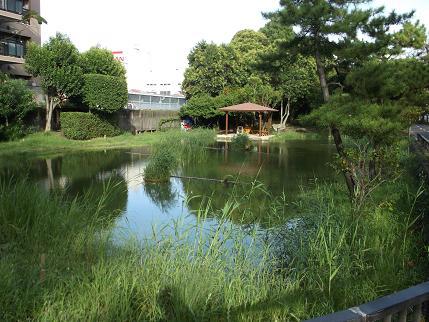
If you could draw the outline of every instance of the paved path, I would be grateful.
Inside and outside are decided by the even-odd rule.
[[[412,135],[417,136],[418,134],[422,135],[425,139],[429,141],[429,125],[427,125],[415,124],[410,127],[410,135]]]

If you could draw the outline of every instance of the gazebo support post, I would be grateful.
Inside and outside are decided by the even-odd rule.
[[[272,126],[272,114],[270,111],[269,115],[268,124],[268,131],[270,131]]]
[[[259,112],[259,135],[261,138],[262,134],[262,114],[263,113]]]
[[[228,114],[230,113],[226,112],[226,125],[225,134],[228,135],[228,128],[229,118]]]

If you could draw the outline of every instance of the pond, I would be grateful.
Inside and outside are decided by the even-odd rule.
[[[89,192],[95,203],[100,197],[107,185],[114,186],[114,192],[109,196],[106,206],[113,211],[117,211],[116,228],[118,234],[123,233],[141,238],[151,238],[153,232],[169,227],[170,233],[179,220],[184,226],[196,224],[197,218],[194,211],[209,200],[213,208],[222,209],[230,196],[234,195],[238,198],[247,194],[252,187],[252,182],[261,182],[265,188],[243,202],[255,210],[251,218],[228,218],[230,225],[241,225],[257,223],[262,229],[276,224],[280,220],[268,217],[261,200],[266,193],[292,201],[296,198],[301,188],[310,185],[316,180],[324,181],[335,180],[336,176],[329,163],[333,161],[334,147],[326,138],[317,140],[296,140],[283,143],[255,143],[251,151],[236,151],[223,142],[206,149],[204,157],[182,166],[176,173],[178,177],[165,184],[144,184],[142,175],[150,153],[149,148],[139,148],[90,152],[68,153],[48,158],[36,158],[32,159],[20,154],[0,158],[0,174],[4,177],[26,175],[30,181],[36,182],[47,190],[61,190],[72,197]],[[209,214],[204,220],[206,226],[216,226],[220,219]],[[219,179],[219,182],[200,179],[190,179],[185,177]],[[225,179],[231,181],[239,181],[238,184],[224,184]]]

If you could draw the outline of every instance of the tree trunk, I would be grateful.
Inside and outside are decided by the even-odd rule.
[[[332,126],[331,131],[337,151],[338,154],[342,160],[346,160],[346,157],[342,140],[340,132],[336,127]],[[355,193],[355,182],[351,173],[350,169],[344,169],[343,172],[348,190],[351,197],[354,197]]]
[[[329,89],[327,84],[325,70],[321,57],[320,53],[317,49],[315,55],[317,69],[324,100],[325,104],[329,101],[330,97]],[[336,148],[338,154],[342,160],[347,160],[340,132],[338,128],[334,125],[331,125],[331,133],[333,137]],[[343,174],[345,178],[346,184],[349,191],[350,196],[353,198],[355,194],[355,183],[350,169],[347,168],[343,170]]]
[[[285,114],[283,120],[282,118],[282,123],[285,127],[286,125],[286,124],[289,118],[290,114],[290,100],[291,99],[287,98],[287,101]]]
[[[55,98],[50,97],[47,95],[45,95],[46,103],[46,117],[45,132],[47,132],[51,131],[52,127],[52,118],[53,112],[58,103],[55,102]]]
[[[51,119],[52,115],[51,110],[51,101],[52,99],[47,95],[45,95],[46,107],[46,116],[45,114],[46,119],[45,126],[45,132],[47,132],[51,131]]]
[[[315,54],[316,62],[319,78],[322,91],[325,104],[327,102],[328,102],[330,97],[329,88],[327,84],[324,66],[321,57],[320,53],[317,49]]]

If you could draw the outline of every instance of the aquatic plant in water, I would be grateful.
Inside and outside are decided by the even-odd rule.
[[[249,150],[251,146],[251,142],[247,134],[237,134],[232,140],[231,146],[233,149],[242,150]]]

